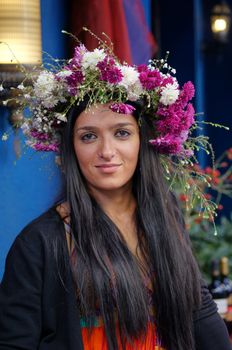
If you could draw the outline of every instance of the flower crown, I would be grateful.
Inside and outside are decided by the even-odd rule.
[[[91,52],[81,43],[76,46],[74,55],[70,60],[64,61],[54,60],[55,64],[49,69],[42,66],[34,79],[31,75],[32,83],[28,87],[26,83],[27,77],[17,88],[17,95],[16,100],[22,112],[28,106],[31,113],[30,118],[24,118],[21,128],[26,137],[26,144],[37,151],[52,151],[59,152],[60,140],[60,130],[67,121],[68,112],[74,106],[79,105],[87,96],[89,106],[98,103],[102,104],[109,103],[110,109],[117,113],[127,114],[134,112],[133,102],[139,102],[142,107],[141,116],[147,116],[151,119],[156,137],[148,141],[160,155],[166,177],[170,182],[171,188],[175,182],[183,184],[184,189],[191,202],[199,205],[199,211],[204,212],[205,216],[212,218],[215,214],[216,208],[215,204],[203,197],[198,186],[199,180],[210,183],[206,175],[197,172],[194,166],[197,160],[194,154],[195,150],[204,149],[208,154],[211,147],[206,136],[193,137],[192,132],[197,128],[199,123],[195,119],[195,112],[193,106],[190,102],[194,96],[195,90],[192,82],[188,81],[181,88],[175,76],[175,70],[168,65],[167,58],[159,60],[150,60],[148,65],[131,66],[126,63],[121,63],[113,53],[112,48],[106,45],[99,37],[100,46]],[[7,139],[6,132],[1,139]]]
[[[88,95],[90,105],[97,103],[103,104],[111,102],[110,108],[115,112],[126,114],[133,112],[134,108],[129,102],[143,101],[143,113],[152,118],[157,137],[149,141],[159,153],[174,155],[185,155],[192,152],[187,142],[189,131],[194,122],[194,109],[190,101],[194,95],[194,85],[188,81],[181,89],[174,75],[175,71],[168,66],[166,60],[151,60],[148,65],[131,66],[125,63],[121,64],[108,47],[101,47],[89,52],[84,45],[80,44],[75,49],[73,58],[66,62],[62,66],[58,65],[51,70],[43,68],[31,86],[26,86],[22,83],[18,87],[21,107],[29,106],[32,115],[31,119],[25,119],[22,128],[27,138],[27,145],[38,151],[58,151],[60,142],[58,130],[67,119],[68,111],[73,105],[77,105]]]

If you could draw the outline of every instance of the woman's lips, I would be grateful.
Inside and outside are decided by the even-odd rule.
[[[102,164],[94,166],[101,171],[103,173],[108,173],[106,174],[113,173],[118,170],[118,168],[122,165],[120,164]]]

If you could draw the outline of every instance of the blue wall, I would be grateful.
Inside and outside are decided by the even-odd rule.
[[[8,142],[0,142],[0,191],[1,195],[0,208],[0,219],[1,223],[0,236],[0,280],[4,267],[5,257],[15,237],[27,223],[51,206],[59,198],[62,187],[61,173],[55,164],[53,154],[46,154],[43,156],[27,149],[25,155],[23,149],[21,158],[17,161],[14,149],[14,143],[18,143],[19,139],[23,137],[20,131],[16,137],[13,132]],[[54,57],[63,58],[67,56],[66,43],[68,41],[66,36],[60,32],[63,29],[67,29],[67,19],[66,2],[63,0],[41,0],[42,36],[42,40],[43,50]],[[8,122],[8,112],[6,108],[0,108],[0,136],[5,131],[11,128]]]

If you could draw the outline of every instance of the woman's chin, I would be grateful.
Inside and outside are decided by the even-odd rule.
[[[104,191],[120,191],[120,190],[125,188],[128,184],[128,181],[118,181],[114,179],[115,180],[110,179],[106,179],[97,183],[98,182],[96,182],[88,187],[92,188],[91,187],[95,189],[95,190]]]

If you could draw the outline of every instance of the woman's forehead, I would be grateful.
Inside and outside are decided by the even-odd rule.
[[[137,121],[136,120],[132,114],[123,114],[114,112],[109,108],[110,104],[100,104],[95,106],[91,106],[83,111],[77,118],[75,123],[75,127],[79,128],[79,127],[91,125],[92,126],[100,127],[111,126],[118,124],[126,124],[137,125]]]

